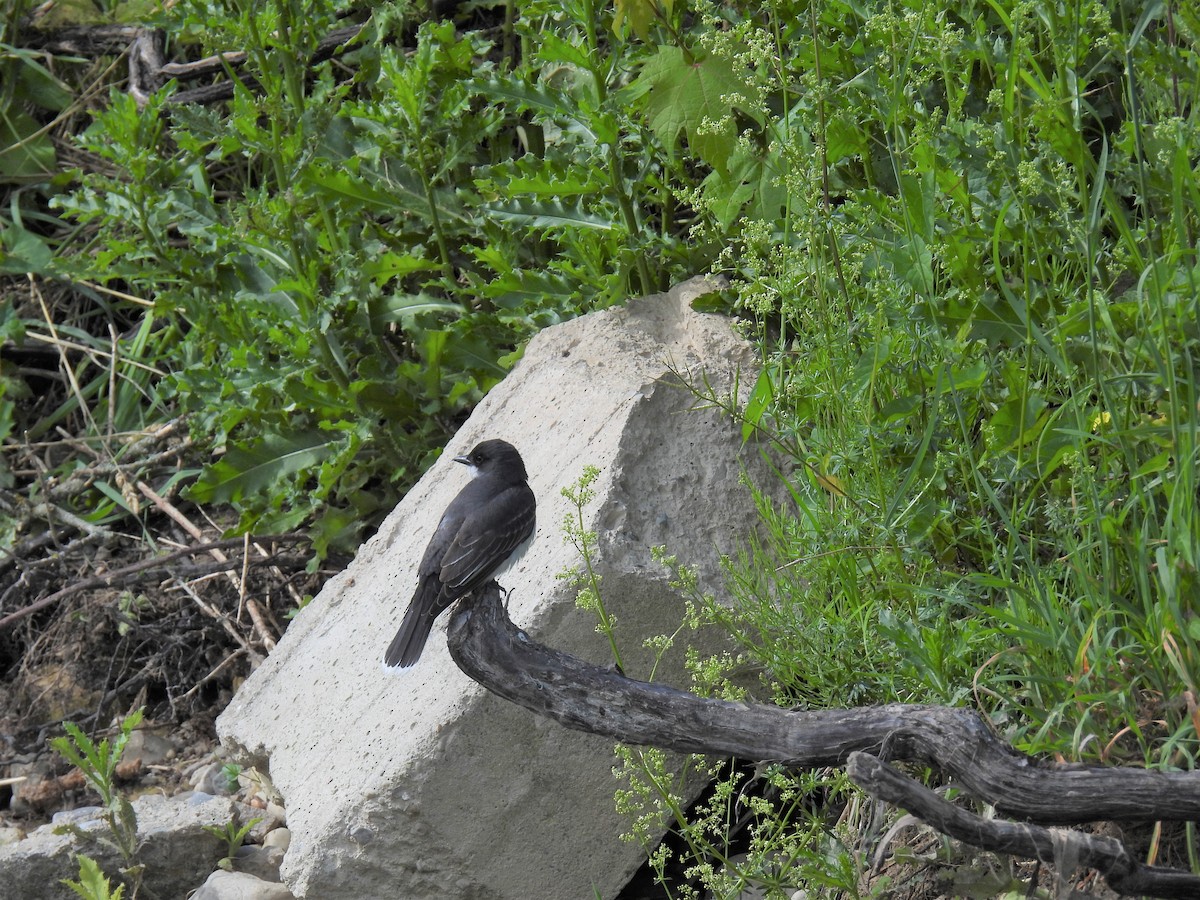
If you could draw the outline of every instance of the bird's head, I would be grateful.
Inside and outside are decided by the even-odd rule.
[[[454,461],[468,466],[473,477],[488,475],[499,478],[506,482],[516,483],[527,480],[527,473],[522,459],[515,447],[505,441],[497,439],[491,439],[479,443],[467,455],[455,457]]]

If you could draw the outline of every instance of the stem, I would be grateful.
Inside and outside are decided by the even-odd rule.
[[[579,530],[579,548],[587,574],[586,581],[596,600],[596,611],[600,619],[600,626],[608,641],[618,670],[624,670],[619,651],[614,638],[612,621],[605,608],[600,590],[600,580],[594,569],[592,558],[593,538],[586,529],[583,518],[583,507],[586,495],[581,492],[579,501],[576,505],[576,523]]]
[[[419,165],[419,172],[426,200],[429,206],[431,223],[442,264],[443,276],[449,284],[453,284],[454,276],[454,271],[434,197],[432,181],[429,176],[424,139],[419,137],[416,143]]]
[[[641,226],[630,196],[625,188],[618,144],[614,142],[606,145],[605,153],[607,158],[609,179],[617,201],[623,225],[630,239],[641,233]],[[597,15],[596,0],[585,0],[584,24],[586,35],[589,59],[592,64],[590,69],[597,101],[597,108],[603,111],[608,99],[607,85],[599,58],[599,43],[596,26]],[[642,294],[650,294],[657,290],[658,285],[651,273],[648,262],[642,252],[635,251],[635,261]]]

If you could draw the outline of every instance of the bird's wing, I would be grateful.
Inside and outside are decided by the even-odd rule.
[[[446,510],[428,544],[419,565],[418,573],[420,580],[432,575],[437,581],[443,559],[462,525],[467,505],[460,502],[460,498],[456,498]]]
[[[535,501],[533,493],[525,482],[509,487],[466,517],[441,561],[441,579],[445,591],[461,596],[483,585],[521,544],[533,534],[535,526]]]

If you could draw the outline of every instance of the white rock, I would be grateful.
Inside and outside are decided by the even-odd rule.
[[[519,365],[485,399],[430,470],[343,572],[293,622],[276,650],[243,686],[217,724],[221,739],[241,760],[269,773],[285,801],[291,844],[281,871],[294,894],[313,900],[486,897],[490,900],[613,896],[641,861],[641,850],[618,839],[629,824],[613,810],[612,740],[576,733],[493,697],[457,670],[446,649],[444,619],[436,625],[423,656],[412,670],[385,670],[380,662],[415,588],[415,567],[441,513],[467,476],[451,459],[485,438],[509,439],[523,454],[538,503],[538,535],[522,561],[503,578],[512,619],[538,641],[607,665],[612,656],[591,615],[576,609],[572,590],[556,575],[579,565],[578,552],[563,541],[562,521],[572,508],[560,494],[591,464],[603,470],[584,524],[599,533],[604,596],[618,623],[627,674],[646,678],[651,668],[641,640],[677,629],[683,608],[650,550],[663,543],[699,570],[703,585],[720,591],[720,553],[733,551],[758,522],[749,494],[738,482],[743,463],[768,482],[754,445],[743,447],[740,429],[674,384],[667,364],[699,383],[702,373],[727,396],[737,375],[746,390],[757,376],[752,348],[733,334],[725,318],[692,312],[689,301],[712,288],[698,278],[674,290],[547,329],[531,340]],[[680,683],[681,646],[673,650],[658,677]]]
[[[158,765],[173,757],[177,753],[174,745],[168,738],[145,729],[140,729],[131,734],[123,752],[123,760],[127,762],[140,758],[143,767]]]
[[[247,873],[229,872],[219,870],[212,873],[202,886],[192,896],[192,900],[294,900],[293,895],[280,883],[265,881]]]
[[[221,857],[224,843],[205,830],[205,826],[222,825],[233,816],[233,803],[227,798],[210,798],[203,804],[194,804],[182,799],[145,795],[132,802],[138,823],[139,861],[146,863],[145,886],[147,893],[163,897],[182,897],[205,877]],[[115,873],[121,863],[112,847],[94,840],[83,842],[71,835],[55,835],[51,824],[33,831],[26,839],[0,847],[0,899],[19,898],[23,900],[48,900],[65,896],[60,879],[80,877],[75,854],[84,853],[98,860],[104,872]],[[98,838],[107,836],[98,819],[85,820],[83,827]]]
[[[291,838],[290,831],[285,827],[280,827],[274,829],[267,834],[263,841],[263,846],[281,851],[286,851],[290,844]]]

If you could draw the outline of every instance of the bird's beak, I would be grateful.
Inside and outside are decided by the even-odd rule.
[[[472,462],[470,458],[464,455],[465,456],[458,456],[453,458],[453,461],[464,465],[471,466]]]

